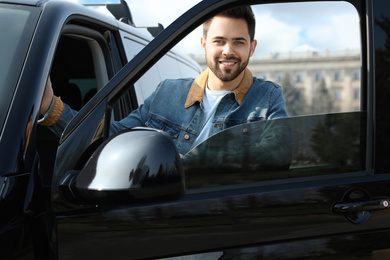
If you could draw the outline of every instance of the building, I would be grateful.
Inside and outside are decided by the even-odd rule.
[[[319,52],[315,51],[280,53],[272,53],[266,56],[258,57],[252,57],[248,66],[254,76],[275,82],[283,86],[285,92],[292,89],[301,93],[304,101],[308,107],[305,112],[293,113],[291,115],[316,113],[343,112],[356,111],[360,110],[360,100],[361,82],[360,78],[361,62],[360,51],[343,50],[345,51],[329,51]],[[320,104],[318,100],[322,100],[327,103],[327,107],[319,110],[314,108]],[[206,67],[204,57],[195,57],[202,67]],[[289,100],[285,93],[288,108],[291,102],[298,100]],[[301,100],[298,105],[303,105]]]

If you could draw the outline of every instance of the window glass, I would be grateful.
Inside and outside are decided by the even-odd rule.
[[[26,6],[16,5],[11,5],[2,3],[0,7],[0,70],[0,130],[7,115],[8,107],[12,100],[12,96],[14,93],[18,78],[23,67],[23,63],[32,37],[39,14],[39,9]]]
[[[297,72],[296,77],[296,82],[298,83],[303,82],[303,73],[301,72]]]
[[[322,76],[321,77],[321,73],[322,72],[318,71],[316,72],[315,73],[315,81],[317,82],[321,80]]]
[[[35,19],[32,12],[27,8],[26,9],[16,8],[7,8],[2,6],[0,9],[0,27],[2,32],[0,36],[0,40],[1,44],[0,53],[1,60],[0,65],[0,89],[3,89],[6,85],[7,76],[14,70],[20,71],[19,66],[12,67],[13,61],[18,60],[18,65],[24,57],[26,51],[33,27],[30,23],[34,23],[33,19]]]
[[[360,74],[361,74],[360,70],[354,70],[353,74],[354,72],[353,76],[353,80],[360,80]]]
[[[258,42],[257,48],[248,66],[253,76],[277,83],[282,86],[289,118],[255,122],[236,126],[224,130],[205,141],[193,149],[183,157],[186,174],[186,188],[194,188],[273,180],[366,171],[366,113],[361,104],[361,97],[365,97],[361,87],[361,47],[359,14],[352,4],[341,1],[339,2],[313,2],[252,5],[256,18],[256,38]],[[203,54],[195,50],[190,54],[203,68],[207,67]],[[197,36],[201,37],[201,30]]]
[[[183,157],[186,174],[186,184],[187,188],[203,187],[288,178],[304,177],[320,175],[363,171],[365,166],[365,112],[352,112],[295,117],[263,121],[235,126],[213,136],[196,147]]]
[[[257,28],[258,52],[252,59],[249,67],[255,76],[266,73],[268,80],[281,84],[287,94],[300,89],[302,100],[295,99],[286,94],[287,109],[290,116],[306,114],[356,111],[356,103],[353,99],[353,88],[361,87],[352,82],[354,75],[349,71],[361,71],[360,48],[359,16],[356,10],[351,4],[344,2],[310,2],[306,3],[293,3],[262,5],[254,6],[253,9],[257,16]],[[336,93],[349,93],[341,97],[340,103],[332,95],[332,89],[337,88]],[[295,106],[295,102],[308,107],[299,111],[288,109]],[[325,100],[329,103],[326,107],[316,102],[319,98]],[[297,70],[301,71],[299,82],[296,76]]]
[[[184,155],[182,159],[186,173],[186,188],[194,188],[273,180],[316,176],[334,174],[360,172],[366,170],[366,112],[360,107],[360,99],[356,99],[357,93],[361,91],[360,80],[353,80],[355,71],[361,71],[360,48],[359,17],[355,8],[350,4],[343,2],[307,2],[301,3],[264,4],[253,7],[256,17],[258,46],[248,66],[254,76],[272,81],[282,86],[289,118],[284,118],[260,121],[230,127],[211,137]],[[177,45],[178,49],[198,62],[203,68],[207,67],[199,40],[202,36],[201,26]],[[182,135],[182,130],[190,126],[168,121],[177,115],[173,113],[170,119],[157,114],[146,126],[163,130],[174,139],[180,138],[191,139],[191,130]],[[155,75],[155,66],[143,75],[146,83],[153,88],[168,72],[171,78],[180,78],[179,69],[168,70],[177,66],[167,62],[166,57],[157,62],[159,77]],[[339,77],[334,76],[337,70]],[[168,66],[161,70],[161,66]],[[200,73],[196,72],[194,77]]]
[[[337,70],[339,71],[335,71],[334,76],[334,80],[337,81],[342,81],[342,78],[341,71]]]

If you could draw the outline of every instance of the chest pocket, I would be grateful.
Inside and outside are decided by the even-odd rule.
[[[150,118],[145,124],[146,124],[146,126],[156,129],[161,130],[168,134],[171,138],[176,139],[179,135],[180,129],[170,124],[159,119],[154,118]]]
[[[254,122],[265,120],[266,120],[266,117],[268,109],[264,108],[257,107],[252,111],[248,113],[247,111],[241,112],[240,114],[236,114],[232,116],[232,117],[225,120],[226,129],[227,128],[232,127],[238,125]]]
[[[247,123],[252,122],[264,120],[266,119],[266,117],[268,109],[266,108],[264,108],[256,107],[256,110],[251,112],[248,116],[247,119]]]

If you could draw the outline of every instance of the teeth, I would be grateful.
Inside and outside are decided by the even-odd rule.
[[[222,62],[222,64],[227,65],[233,65],[235,63],[233,62]]]

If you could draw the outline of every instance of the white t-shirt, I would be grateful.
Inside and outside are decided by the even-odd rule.
[[[227,94],[233,92],[231,91],[213,91],[208,88],[207,84],[206,83],[205,91],[203,99],[203,105],[205,116],[205,122],[201,131],[201,132],[195,141],[193,145],[194,148],[196,146],[209,137],[210,130],[215,113],[219,103],[223,97]]]

